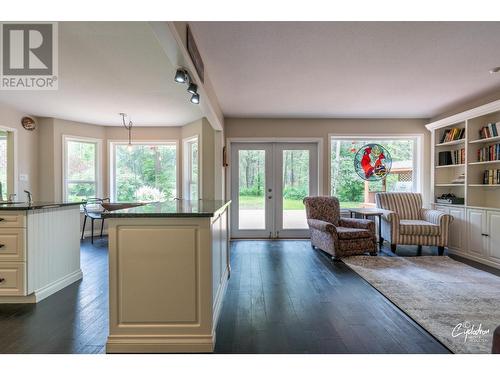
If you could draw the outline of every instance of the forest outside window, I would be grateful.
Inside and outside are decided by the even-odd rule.
[[[110,178],[112,200],[118,202],[161,202],[177,197],[177,147],[175,142],[148,143],[140,144],[136,143],[132,144],[113,142],[111,146],[112,172]]]
[[[342,208],[369,207],[375,207],[375,193],[380,192],[417,192],[419,188],[417,155],[419,146],[418,137],[368,137],[364,138],[354,137],[338,137],[332,136],[331,141],[331,195],[339,198]],[[385,179],[377,181],[366,181],[360,178],[354,169],[354,156],[361,147],[370,143],[380,144],[389,151],[392,158],[392,169]]]
[[[85,200],[89,198],[98,196],[100,194],[99,183],[99,170],[101,141],[96,139],[64,137],[64,149],[65,153],[64,164],[64,197],[67,202],[77,202]]]

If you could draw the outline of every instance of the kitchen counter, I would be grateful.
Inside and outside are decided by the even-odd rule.
[[[109,334],[106,347],[107,353],[137,353],[212,352],[215,344],[215,332],[230,273],[230,260],[228,224],[228,209],[230,202],[218,200],[177,200],[146,205],[103,213],[108,223],[109,243]]]
[[[69,206],[80,205],[86,202],[32,202],[31,204],[27,202],[14,202],[0,201],[0,211],[21,211],[43,209],[64,207]]]
[[[140,206],[105,212],[101,215],[106,218],[148,218],[163,217],[167,218],[198,217],[213,217],[220,211],[225,209],[230,203],[230,201],[216,200],[199,200],[195,201],[185,200],[174,200],[170,201],[154,203],[148,203]]]

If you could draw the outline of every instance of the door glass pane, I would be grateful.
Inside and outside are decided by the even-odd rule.
[[[302,201],[304,197],[309,196],[309,159],[310,155],[308,150],[283,150],[283,195],[282,199],[283,205],[283,229],[306,229],[308,228],[304,205]]]
[[[239,162],[239,210],[238,215],[239,229],[247,230],[250,229],[266,229],[265,216],[265,150],[239,150],[238,158]]]

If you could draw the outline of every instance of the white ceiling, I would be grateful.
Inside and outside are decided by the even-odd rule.
[[[280,117],[432,117],[454,105],[500,88],[500,74],[494,75],[488,74],[491,67],[500,66],[500,22],[417,22],[196,22],[191,24],[202,56],[225,116]]]
[[[55,91],[0,91],[0,103],[4,103],[36,116],[44,116],[103,125],[120,125],[121,119],[117,113],[124,112],[130,115],[135,125],[144,126],[179,126],[202,117],[200,107],[189,102],[189,96],[184,85],[176,84],[173,79],[176,67],[172,65],[156,38],[148,22],[60,22],[59,27],[59,89]]]

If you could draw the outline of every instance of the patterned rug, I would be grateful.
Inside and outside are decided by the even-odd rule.
[[[413,257],[355,256],[342,259],[350,267],[454,353],[491,353],[492,338],[493,332],[500,323],[500,277],[487,273],[446,257],[429,256]]]

